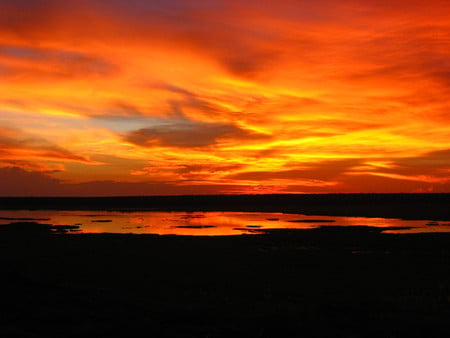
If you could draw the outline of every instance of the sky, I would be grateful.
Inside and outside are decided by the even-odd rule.
[[[246,0],[0,0],[0,196],[68,196],[311,193],[450,192],[450,2],[446,0]]]

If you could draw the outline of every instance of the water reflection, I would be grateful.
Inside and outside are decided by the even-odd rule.
[[[396,227],[400,230],[388,230],[389,233],[422,232],[450,232],[450,222],[439,222],[424,220],[409,220],[357,217],[344,217],[322,216],[275,213],[243,212],[113,212],[115,211],[94,213],[90,211],[58,211],[37,210],[33,211],[0,211],[0,224],[7,224],[15,221],[26,220],[41,223],[50,223],[54,225],[66,226],[78,225],[82,233],[100,233],[104,232],[117,233],[199,235],[233,235],[247,233],[259,233],[260,229],[277,229],[281,228],[300,229],[315,228],[321,226],[355,226]],[[405,227],[411,227],[411,229],[399,229]]]

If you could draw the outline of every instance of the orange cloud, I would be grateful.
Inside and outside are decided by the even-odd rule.
[[[3,0],[0,6],[0,166],[22,168],[31,175],[36,171],[46,172],[63,194],[75,193],[73,186],[92,183],[91,194],[119,191],[140,192],[137,184],[148,187],[148,194],[163,193],[295,192],[369,192],[446,191],[449,166],[445,158],[450,147],[449,125],[450,53],[447,46],[450,38],[449,2],[444,0],[420,1],[331,0],[315,1],[250,1],[189,0],[185,1],[93,0],[39,0],[33,1]]]
[[[83,157],[72,153],[40,137],[25,134],[17,130],[4,128],[0,127],[0,163],[15,164],[15,165],[26,164],[25,167],[33,167],[33,161],[41,161],[68,162],[75,162],[90,163],[90,161]],[[16,160],[17,158],[22,159],[26,159],[26,161]]]

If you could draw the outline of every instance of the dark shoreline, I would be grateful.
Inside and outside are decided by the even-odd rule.
[[[13,226],[0,228],[0,268],[3,273],[0,309],[0,336],[5,337],[77,337],[89,335],[116,337],[148,337],[291,337],[355,337],[360,338],[397,337],[444,337],[450,335],[450,234],[383,234],[379,228],[365,227],[327,227],[305,230],[273,230],[257,235],[217,236],[134,235],[130,234],[54,234],[44,225],[34,231],[21,231]],[[22,222],[28,230],[34,225],[29,222]]]
[[[11,338],[59,337],[76,338],[91,335],[101,337],[147,337],[218,338],[241,337],[392,338],[421,337],[433,338],[450,336],[450,233],[389,234],[380,232],[387,229],[365,226],[343,227],[327,225],[316,229],[251,229],[257,234],[226,236],[197,236],[64,233],[64,226],[38,223],[19,219],[16,223],[0,226],[0,268],[3,286],[0,290],[0,336]],[[201,210],[270,211],[332,215],[347,215],[435,219],[449,219],[449,194],[399,195],[370,194],[366,195],[294,195],[143,197],[117,198],[0,198],[0,210],[38,209],[131,210],[132,205],[141,210]]]
[[[445,221],[450,221],[450,193],[432,194],[316,194],[294,195],[203,195],[181,196],[141,196],[119,197],[0,197],[0,210],[110,210],[127,212],[128,211],[236,211],[259,212],[280,212],[313,215],[374,217]]]

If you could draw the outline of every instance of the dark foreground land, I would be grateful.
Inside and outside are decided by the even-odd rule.
[[[450,220],[450,194],[445,192],[440,194],[348,194],[282,195],[207,195],[185,196],[145,196],[123,197],[66,197],[44,198],[40,197],[14,198],[0,197],[0,210],[29,209],[78,210],[117,210],[124,211],[143,210],[176,211],[241,211],[297,213],[301,214],[339,216],[358,216],[431,220]]]
[[[201,237],[97,234],[49,234],[49,227],[27,222],[0,226],[0,265],[3,285],[0,291],[0,337],[83,337],[89,335],[97,337],[395,337],[450,337],[450,234],[415,234],[405,235],[381,234],[378,229],[365,227],[345,228],[329,227],[312,230],[274,230],[264,234],[223,237]]]

